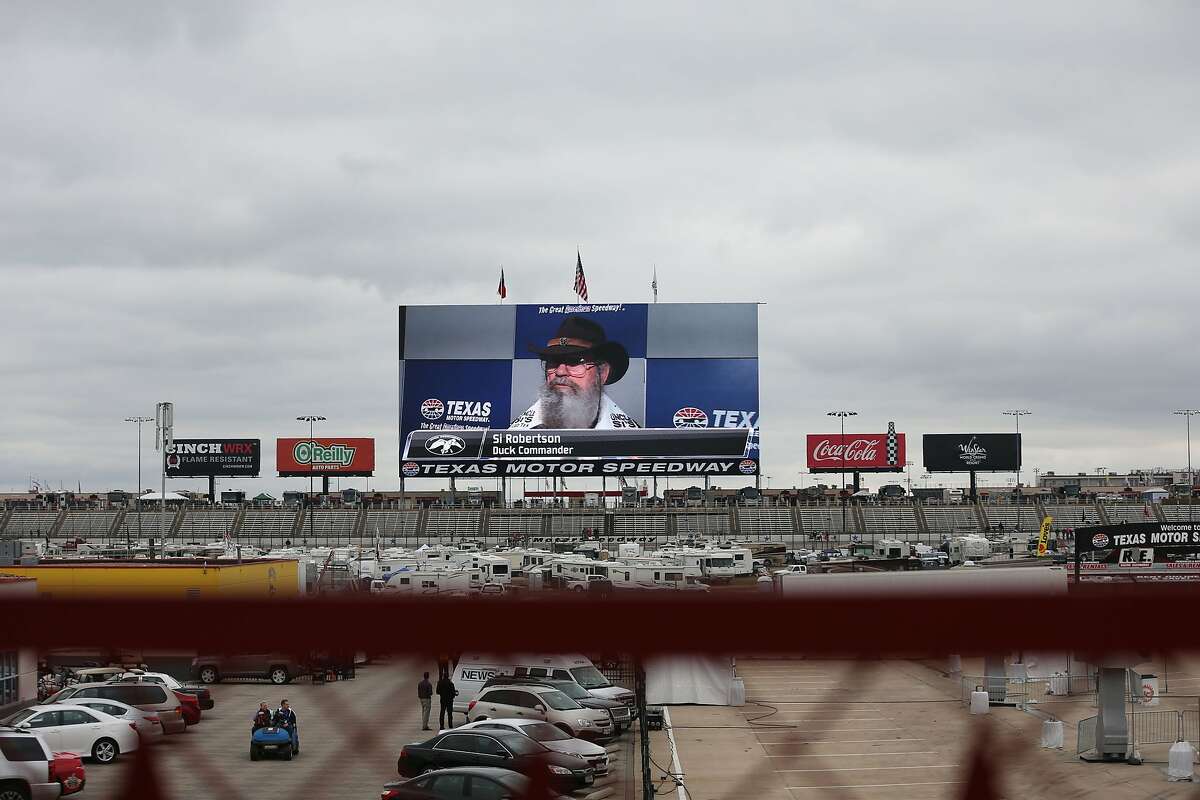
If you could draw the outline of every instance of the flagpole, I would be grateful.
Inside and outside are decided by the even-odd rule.
[[[656,273],[656,264],[652,268],[652,282],[651,286],[653,294],[653,302],[657,304],[658,294],[658,287]]]

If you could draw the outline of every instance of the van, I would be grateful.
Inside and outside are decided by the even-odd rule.
[[[587,658],[579,654],[552,655],[540,654],[514,654],[510,655],[472,654],[461,655],[452,677],[458,693],[454,703],[454,711],[465,714],[471,701],[476,699],[488,679],[502,675],[520,677],[549,678],[574,682],[594,696],[620,701],[631,708],[634,704],[634,694],[630,690],[615,686],[605,678]]]

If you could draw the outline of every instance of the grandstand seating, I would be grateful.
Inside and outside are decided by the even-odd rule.
[[[1017,531],[1018,513],[1018,507],[1014,505],[985,505],[983,508],[992,532],[999,531],[1002,524],[1004,532]],[[1041,518],[1034,504],[1030,504],[1019,507],[1020,517],[1020,530],[1026,532],[1039,530],[1041,523]]]
[[[794,527],[790,508],[759,508],[747,507],[738,509],[739,539],[746,541],[759,541],[764,540],[792,542],[797,532]]]
[[[914,508],[910,504],[901,506],[887,507],[863,506],[861,510],[865,524],[865,530],[869,533],[882,534],[901,539],[912,539],[917,537],[919,530]]]
[[[59,515],[59,511],[14,511],[2,533],[6,538],[43,537],[49,535]],[[0,511],[0,517],[4,516]]]
[[[505,541],[514,537],[525,537],[540,536],[542,532],[542,524],[543,516],[539,514],[523,513],[511,514],[493,511],[489,515],[486,535],[489,540]]]
[[[582,514],[554,514],[551,519],[551,533],[555,538],[564,537],[583,538],[585,529],[590,529],[600,536],[604,530],[604,515],[600,513],[586,513]]]
[[[613,518],[613,535],[619,539],[635,539],[641,541],[645,537],[652,537],[655,542],[663,540],[667,534],[666,523],[667,519],[665,515],[653,513],[627,513],[615,512]]]
[[[450,539],[473,539],[478,537],[481,511],[475,510],[449,510],[433,509],[429,511],[424,536],[435,539],[443,537]]]
[[[700,537],[726,540],[730,538],[730,516],[726,511],[716,513],[678,513],[674,515],[676,523],[676,531],[679,537]],[[790,529],[791,522],[789,516],[788,525]]]
[[[70,511],[67,515],[62,527],[59,531],[58,536],[68,538],[76,537],[87,538],[105,537],[109,534],[113,526],[117,513],[112,511]],[[169,522],[173,520],[172,512],[168,512],[168,518]]]
[[[358,510],[324,510],[316,509],[311,512],[311,518],[306,518],[299,536],[312,543],[314,539],[322,544],[343,543],[349,543],[354,533],[359,514]]]
[[[139,514],[135,512],[127,512],[114,534],[120,539],[143,540],[153,537],[161,541],[170,537],[170,532],[176,520],[176,511],[168,510],[164,521],[163,516],[160,512],[146,511],[141,512],[141,523],[139,529]],[[220,539],[223,535],[224,530],[215,537]]]
[[[1059,530],[1087,525],[1094,525],[1100,522],[1097,509],[1092,504],[1046,504],[1043,509],[1053,518],[1052,530]]]
[[[1189,506],[1186,504],[1163,504],[1162,508],[1165,518],[1171,522],[1187,522],[1189,518]],[[1200,521],[1200,503],[1196,503],[1192,511],[1192,518],[1196,521]]]
[[[285,541],[291,539],[296,517],[295,510],[246,510],[238,538],[244,542],[261,542],[267,545],[281,545]]]
[[[369,510],[367,514],[366,524],[364,530],[364,539],[371,540],[377,537],[382,541],[389,542],[393,539],[399,540],[411,538],[416,536],[419,519],[419,511],[379,510]]]
[[[210,541],[222,539],[227,532],[232,533],[237,512],[232,510],[214,511],[189,510],[185,514],[178,535],[183,541]]]
[[[973,533],[980,533],[980,526],[974,508],[969,505],[954,505],[950,506],[926,506],[922,508],[929,531],[936,534]]]
[[[817,535],[844,532],[842,521],[842,506],[800,507],[799,512],[802,532],[810,537]],[[852,529],[854,524],[854,508],[847,507],[845,511],[846,528]]]
[[[1131,523],[1153,523],[1159,521],[1151,504],[1133,503],[1121,503],[1117,504],[1105,503],[1104,508],[1110,522],[1117,524],[1124,522]]]

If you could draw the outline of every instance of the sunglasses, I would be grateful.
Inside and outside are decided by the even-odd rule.
[[[560,366],[565,367],[567,374],[573,377],[581,377],[585,375],[589,369],[595,368],[598,365],[582,356],[560,359],[546,359],[542,361],[545,373],[552,373],[557,371]]]

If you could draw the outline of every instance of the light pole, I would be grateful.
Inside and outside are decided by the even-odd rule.
[[[297,421],[308,422],[310,429],[309,444],[310,485],[308,514],[310,522],[310,538],[315,545],[315,525],[313,505],[313,476],[316,444],[314,440],[314,423],[318,421],[326,421],[326,417],[319,415],[303,415],[296,417]]]
[[[154,418],[146,416],[134,416],[128,417],[123,421],[137,424],[138,428],[138,452],[137,463],[138,463],[136,492],[138,516],[138,537],[140,542],[142,537],[141,518],[141,508],[140,497],[142,486],[141,457],[142,453],[142,443],[141,432],[142,424],[147,422],[154,421]],[[127,538],[126,536],[127,551],[132,551],[127,526]]]
[[[840,445],[842,512],[842,533],[846,534],[846,508],[848,500],[845,494],[846,453],[844,429],[845,425],[845,418],[851,416],[856,416],[858,412],[847,410],[836,410],[827,412],[828,416],[838,417],[840,424]]]
[[[1187,434],[1187,454],[1188,476],[1188,519],[1189,525],[1193,525],[1193,517],[1192,508],[1195,480],[1192,467],[1190,448],[1190,416],[1200,414],[1200,410],[1194,409],[1181,409],[1173,412],[1176,415],[1181,415],[1185,417]]]
[[[1022,495],[1020,477],[1021,460],[1020,443],[1018,440],[1018,461],[1016,475],[1016,484],[1015,489],[1017,497],[1016,532],[1020,533],[1021,527],[1021,503]],[[1015,432],[1019,438],[1019,423],[1021,416],[1028,415],[1032,412],[1028,410],[1022,409],[1009,409],[1001,413],[1014,417],[1015,427]]]

